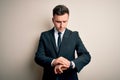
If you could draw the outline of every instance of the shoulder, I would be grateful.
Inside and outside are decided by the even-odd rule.
[[[46,36],[50,34],[54,33],[54,29],[49,29],[51,30],[43,31],[41,34],[41,36]]]
[[[73,31],[69,29],[65,30],[69,33],[71,34],[69,35],[79,35],[79,32],[77,31]]]

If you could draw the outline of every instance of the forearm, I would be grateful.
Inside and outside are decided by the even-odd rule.
[[[90,61],[91,60],[91,56],[90,56],[89,52],[85,52],[81,55],[77,57],[79,58],[77,58],[74,60],[73,60],[75,64],[75,68],[77,69],[77,72],[80,72],[83,67],[87,65]]]
[[[48,57],[44,55],[39,54],[41,53],[36,53],[35,58],[35,62],[41,66],[46,67],[51,66],[51,61],[52,63],[53,58]]]

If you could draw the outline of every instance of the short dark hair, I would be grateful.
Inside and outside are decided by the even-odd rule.
[[[56,15],[64,15],[66,12],[69,16],[69,9],[64,5],[57,5],[53,10],[53,16]]]

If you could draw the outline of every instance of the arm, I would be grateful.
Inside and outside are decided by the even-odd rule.
[[[53,59],[49,57],[48,58],[45,54],[45,49],[44,40],[45,38],[43,33],[42,33],[40,38],[38,47],[35,57],[35,62],[40,65],[44,67],[48,67],[51,66],[51,63]]]
[[[89,53],[85,47],[83,43],[78,34],[78,32],[76,32],[76,49],[78,57],[79,58],[77,58],[74,60],[73,61],[75,64],[75,66],[78,72],[80,72],[82,68],[90,62],[91,58],[90,54]]]

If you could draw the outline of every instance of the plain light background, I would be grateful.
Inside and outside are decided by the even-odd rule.
[[[68,28],[74,31],[79,31],[80,37],[81,37],[83,42],[90,53],[92,57],[91,63],[87,65],[78,75],[80,80],[120,80],[120,0],[0,0],[0,80],[41,80],[42,75],[43,71],[42,72],[42,67],[38,66],[34,61],[34,56],[37,49],[39,39],[41,32],[45,31],[52,28],[53,26],[51,18],[52,18],[52,10],[55,6],[59,4],[63,4],[67,6],[70,10],[70,17],[69,21]]]

